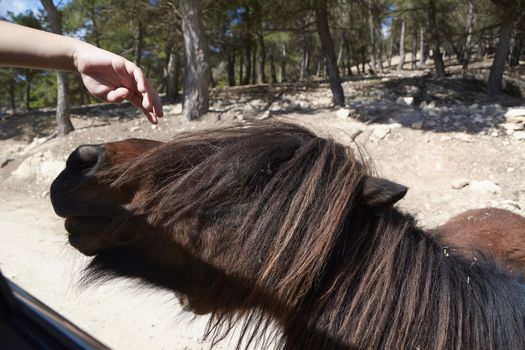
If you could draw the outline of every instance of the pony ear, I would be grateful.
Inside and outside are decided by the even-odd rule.
[[[367,176],[365,179],[361,196],[364,203],[367,207],[380,209],[384,209],[391,206],[404,197],[408,191],[407,187],[389,180],[371,176]]]

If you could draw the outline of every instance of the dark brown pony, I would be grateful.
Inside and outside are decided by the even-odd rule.
[[[476,260],[483,259],[489,257],[509,271],[520,274],[525,278],[525,218],[507,210],[495,208],[484,208],[470,210],[457,215],[449,220],[442,226],[430,231],[434,236],[466,258]]]
[[[362,160],[357,159],[349,148],[297,126],[284,124],[267,124],[182,135],[167,144],[137,139],[102,145],[81,146],[69,157],[66,168],[52,184],[51,195],[56,213],[65,218],[71,244],[85,254],[95,256],[88,267],[86,283],[120,276],[134,278],[157,287],[170,289],[188,301],[188,308],[197,313],[211,313],[207,336],[218,342],[237,324],[242,328],[239,347],[255,344],[264,349],[269,341],[284,349],[525,349],[525,285],[488,262],[475,263],[458,255],[444,253],[441,242],[428,236],[417,224],[413,217],[392,207],[406,192],[406,187],[372,176]]]

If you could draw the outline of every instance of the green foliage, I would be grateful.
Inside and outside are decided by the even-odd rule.
[[[321,48],[316,31],[314,11],[315,0],[204,0],[203,21],[208,37],[212,72],[216,86],[225,86],[228,82],[227,59],[235,57],[235,82],[239,82],[239,67],[241,56],[249,48],[252,58],[257,60],[259,49],[257,39],[262,36],[266,51],[265,74],[270,81],[270,51],[278,74],[284,61],[288,81],[298,80],[302,72],[304,50],[308,50],[310,76],[315,75],[318,66],[323,67]],[[177,0],[72,0],[64,3],[61,9],[65,34],[76,37],[133,60],[140,48],[140,64],[155,88],[164,89],[166,69],[170,52],[174,52],[181,63],[184,50]],[[415,30],[426,29],[428,20],[428,0],[328,0],[330,27],[336,51],[344,47],[343,61],[350,61],[354,65],[370,58],[371,53],[369,11],[370,6],[381,56],[385,61],[391,44],[395,55],[399,47],[399,33],[402,19],[406,21],[405,47],[413,43]],[[13,94],[17,109],[25,107],[27,86],[30,81],[30,108],[54,106],[56,99],[56,83],[54,75],[47,72],[19,69],[1,68],[0,73],[0,108],[10,108]],[[485,42],[487,46],[493,47],[497,41],[498,25],[504,20],[518,21],[525,12],[525,0],[473,0],[476,18],[473,29],[474,43]],[[466,36],[466,24],[469,1],[449,0],[436,0],[436,15],[442,44],[447,52],[461,52]],[[6,20],[36,28],[45,28],[43,15],[30,12],[8,15]],[[93,98],[87,95],[79,78],[71,75],[71,98],[73,105],[94,102]],[[141,37],[137,36],[139,26]],[[523,17],[520,23],[525,26]]]

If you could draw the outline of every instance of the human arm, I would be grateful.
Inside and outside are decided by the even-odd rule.
[[[6,22],[0,20],[0,66],[6,66],[47,69],[77,72],[81,75],[82,81],[91,94],[104,102],[117,103],[128,100],[145,114],[152,123],[157,123],[159,117],[163,117],[162,106],[157,94],[152,88],[139,67],[122,57],[79,40]]]

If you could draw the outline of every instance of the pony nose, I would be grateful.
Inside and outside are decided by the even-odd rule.
[[[84,173],[96,170],[101,167],[104,162],[106,158],[106,152],[104,147],[100,145],[82,145],[76,148],[69,157],[66,163],[66,168],[71,171],[76,172],[80,172]]]

